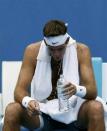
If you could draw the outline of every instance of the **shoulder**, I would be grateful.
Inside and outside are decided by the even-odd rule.
[[[41,44],[41,40],[40,42],[33,43],[28,45],[25,49],[23,58],[22,62],[23,60],[23,64],[21,65],[25,65],[23,66],[28,65],[29,65],[33,67],[35,67],[36,63],[36,59],[38,55],[39,49]]]
[[[77,49],[78,53],[81,53],[89,51],[89,47],[85,44],[83,43],[77,42]]]
[[[38,53],[41,43],[41,41],[37,42],[36,42],[28,45],[25,50],[33,52],[37,51]]]
[[[35,58],[38,54],[41,43],[41,41],[37,42],[36,42],[28,45],[25,49],[25,53],[26,55],[35,56]]]
[[[78,60],[81,61],[85,59],[91,58],[91,55],[89,47],[85,44],[78,42],[77,43],[77,52]]]

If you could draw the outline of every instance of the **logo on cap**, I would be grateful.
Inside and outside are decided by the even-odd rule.
[[[59,42],[52,42],[53,45],[57,44]]]

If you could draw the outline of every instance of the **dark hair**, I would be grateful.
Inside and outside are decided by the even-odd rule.
[[[43,35],[46,37],[53,36],[64,35],[67,31],[67,27],[66,27],[64,22],[59,20],[52,20],[48,22],[47,22],[44,27],[43,30]]]

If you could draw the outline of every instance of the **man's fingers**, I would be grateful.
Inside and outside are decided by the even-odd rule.
[[[30,116],[35,115],[40,115],[41,114],[40,110],[36,110],[31,108],[27,108],[27,110]]]
[[[63,95],[67,97],[68,98],[69,98],[73,95],[75,94],[75,90],[71,90],[69,91],[64,93]]]
[[[27,111],[29,115],[29,116],[40,115],[42,113],[39,111],[32,111],[28,109],[27,110]]]
[[[39,105],[37,101],[32,100],[32,101],[29,102],[28,107],[27,109],[30,115],[36,115],[40,114],[40,109]]]
[[[72,84],[70,82],[64,85],[66,86],[63,87],[67,88]]]
[[[63,95],[68,98],[69,98],[76,93],[76,89],[75,85],[74,85],[70,83],[66,84],[64,89],[62,91]]]
[[[65,86],[65,87],[62,92],[64,92],[62,93],[68,92],[74,89],[75,89],[75,85],[74,85],[70,83],[66,85]]]

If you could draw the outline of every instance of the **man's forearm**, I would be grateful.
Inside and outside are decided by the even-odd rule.
[[[20,89],[16,88],[18,89],[15,89],[14,94],[14,99],[17,103],[18,102],[22,104],[22,100],[25,96],[29,96],[30,95],[28,91],[26,90]]]
[[[97,96],[97,92],[96,88],[90,88],[87,86],[86,88],[87,92],[85,96],[83,97],[86,99],[90,99],[88,100],[95,99]]]

